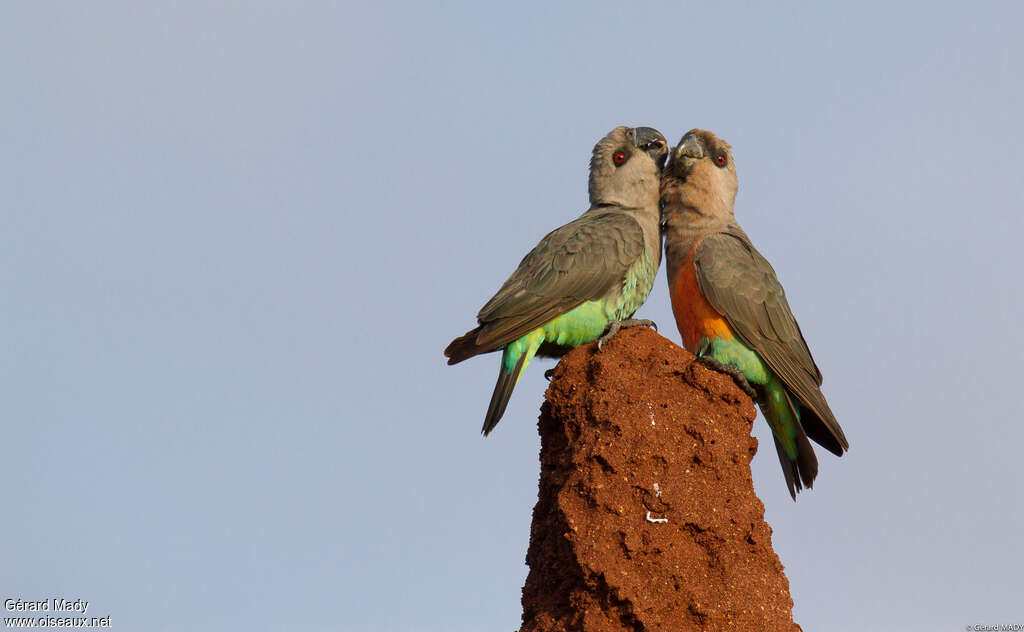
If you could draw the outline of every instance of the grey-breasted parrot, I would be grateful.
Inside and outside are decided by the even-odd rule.
[[[669,149],[663,134],[652,128],[619,126],[595,145],[590,164],[589,188],[590,208],[576,219],[546,235],[523,259],[516,270],[477,314],[478,326],[450,343],[444,353],[451,365],[482,353],[503,350],[498,377],[482,427],[484,436],[491,432],[504,413],[514,387],[534,355],[558,357],[573,347],[600,339],[599,345],[622,326],[652,323],[629,319],[649,295],[660,262],[659,189],[661,170]]]

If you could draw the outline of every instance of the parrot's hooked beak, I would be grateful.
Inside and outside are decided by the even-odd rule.
[[[705,156],[705,152],[702,141],[698,135],[690,133],[683,137],[680,142],[673,150],[672,158],[669,165],[668,170],[679,176],[685,177],[689,172],[690,168],[699,160]]]
[[[668,145],[663,135],[655,129],[648,127],[637,127],[632,130],[634,138],[634,144],[637,148],[646,153],[652,158],[658,167],[659,171],[662,169],[668,156]]]
[[[682,139],[676,150],[676,156],[680,159],[686,159],[697,160],[704,157],[704,149],[700,139],[696,134],[689,134]]]

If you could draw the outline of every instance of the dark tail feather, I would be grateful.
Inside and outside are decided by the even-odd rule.
[[[786,482],[789,492],[794,501],[796,500],[796,492],[802,489],[801,481],[797,463],[790,460],[785,450],[778,439],[773,432],[773,437],[780,463]]]
[[[787,397],[797,429],[796,443],[797,447],[797,461],[791,461],[778,439],[773,435],[777,452],[790,494],[794,501],[796,500],[796,493],[804,488],[811,489],[818,472],[818,463],[815,453],[802,424],[797,406],[787,391]]]
[[[796,461],[791,461],[778,439],[773,436],[780,463],[790,495],[796,501],[796,493],[804,488],[811,489],[817,474],[818,464],[815,453],[802,428],[797,438],[798,456]]]
[[[797,438],[798,456],[797,464],[800,476],[805,487],[811,489],[818,472],[818,462],[813,448],[801,424]]]
[[[444,354],[448,359],[448,364],[452,365],[479,354],[493,350],[491,349],[485,349],[477,345],[476,339],[481,327],[477,327],[452,341],[444,350]]]
[[[523,366],[527,354],[523,352],[514,368],[510,371],[506,370],[504,361],[499,363],[499,374],[485,418],[482,429],[483,436],[487,436],[499,422],[505,411],[509,400]]]

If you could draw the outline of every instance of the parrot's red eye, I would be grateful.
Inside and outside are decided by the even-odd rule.
[[[725,154],[721,154],[716,156],[714,160],[716,165],[720,167],[724,167],[727,163],[727,159]]]
[[[613,160],[616,165],[620,165],[624,163],[626,158],[625,152],[616,152],[613,156]]]

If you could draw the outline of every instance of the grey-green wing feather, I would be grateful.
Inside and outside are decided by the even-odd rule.
[[[749,348],[754,350],[820,423],[804,418],[801,423],[810,437],[827,449],[840,456],[848,446],[848,442],[821,391],[822,376],[812,357],[772,266],[756,249],[743,231],[736,227],[726,232],[708,236],[699,243],[695,255],[696,274],[701,292],[715,309],[725,316],[730,326]]]
[[[511,342],[586,301],[600,299],[614,286],[623,284],[628,268],[643,255],[644,242],[642,229],[635,219],[620,212],[588,213],[548,234],[522,261],[519,266],[493,298],[489,300],[479,312],[478,319],[482,326],[476,337],[476,345],[493,349]]]

